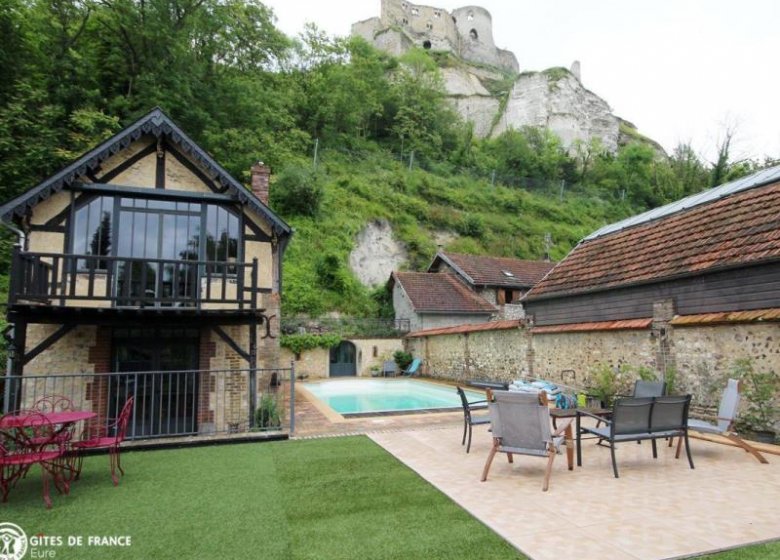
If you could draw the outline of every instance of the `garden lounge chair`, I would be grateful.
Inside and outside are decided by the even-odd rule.
[[[422,362],[421,358],[415,358],[407,368],[407,369],[402,372],[403,375],[411,377],[417,373]]]
[[[542,490],[547,492],[554,459],[562,443],[566,442],[568,469],[573,471],[573,449],[571,419],[567,421],[556,430],[552,431],[549,410],[544,393],[539,394],[504,391],[496,391],[492,393],[494,401],[489,404],[493,443],[482,474],[482,482],[486,479],[496,452],[507,453],[510,464],[514,453],[548,458]]]
[[[717,423],[714,424],[703,420],[691,419],[688,422],[688,428],[701,433],[716,434],[724,437],[751,454],[762,463],[768,463],[767,459],[754,447],[747,443],[733,431],[733,425],[736,419],[740,398],[740,382],[734,379],[729,379],[721,400],[718,412]]]
[[[116,420],[108,426],[100,425],[89,427],[82,436],[81,440],[73,443],[72,446],[78,453],[74,466],[75,478],[79,478],[83,462],[84,451],[96,449],[107,449],[109,454],[110,467],[113,484],[118,486],[118,479],[116,472],[117,468],[123,477],[124,473],[120,460],[120,445],[125,438],[128,423],[133,411],[134,397],[129,397]]]
[[[472,425],[482,425],[490,423],[490,416],[472,416],[472,411],[487,410],[487,399],[473,401],[469,402],[464,390],[458,386],[456,388],[462,404],[464,416],[464,429],[462,443],[467,445],[466,452],[469,453],[472,436]]]

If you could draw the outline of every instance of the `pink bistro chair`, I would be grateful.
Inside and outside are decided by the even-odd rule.
[[[72,401],[67,397],[60,395],[52,395],[48,396],[45,396],[37,400],[31,409],[45,414],[55,412],[73,411],[74,409]]]
[[[33,404],[32,411],[38,412],[45,415],[51,413],[73,411],[75,409],[71,400],[65,396],[59,395],[45,396],[39,399]],[[71,440],[73,435],[73,427],[71,426],[65,429],[54,427],[57,443],[65,444]]]
[[[40,464],[41,468],[44,502],[47,508],[51,508],[52,504],[49,491],[49,477],[53,478],[56,488],[65,494],[69,493],[69,485],[63,476],[66,450],[64,444],[57,439],[55,430],[50,421],[42,413],[34,411],[21,411],[8,415],[25,419],[16,426],[4,426],[6,437],[4,442],[0,444],[0,490],[3,502],[7,501],[9,491],[19,479],[24,477],[33,465]]]
[[[103,425],[93,425],[87,428],[79,441],[75,441],[71,445],[77,454],[73,469],[75,473],[75,479],[79,478],[82,468],[84,451],[94,449],[108,449],[112,481],[116,487],[119,481],[116,473],[117,469],[123,477],[124,473],[120,460],[120,444],[124,441],[128,424],[133,411],[134,399],[129,397],[115,421],[107,426]]]

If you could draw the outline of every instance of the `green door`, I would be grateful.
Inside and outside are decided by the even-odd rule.
[[[330,353],[330,369],[329,373],[330,377],[351,376],[356,376],[356,348],[353,343],[346,341],[342,341],[339,345],[331,348]]]

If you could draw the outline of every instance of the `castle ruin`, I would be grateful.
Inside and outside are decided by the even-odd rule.
[[[415,46],[425,49],[450,52],[471,63],[486,64],[513,73],[519,72],[518,62],[513,52],[495,47],[493,36],[491,15],[485,8],[469,6],[454,10],[451,14],[444,9],[413,4],[405,0],[381,0],[380,17],[375,17],[353,24],[352,34],[362,37],[380,49],[397,56]]]

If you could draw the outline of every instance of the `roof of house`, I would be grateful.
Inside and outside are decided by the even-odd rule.
[[[525,296],[527,300],[564,296],[642,283],[655,282],[780,259],[780,166],[740,180],[736,189],[734,182],[717,188],[723,196],[702,197],[705,202],[689,207],[680,201],[672,205],[656,219],[638,221],[622,227],[612,226],[586,238],[539,283]]]
[[[459,254],[439,251],[429,267],[429,271],[437,267],[440,262],[445,262],[471,284],[477,286],[496,286],[512,288],[530,288],[542,279],[553,267],[554,263],[547,261],[524,260],[512,258]]]
[[[394,272],[391,280],[399,283],[410,299],[416,312],[492,314],[498,310],[488,302],[471,291],[451,274],[437,274],[413,272]]]
[[[674,317],[670,323],[675,327],[695,326],[705,324],[749,323],[770,322],[780,322],[780,309],[776,308],[769,308],[746,311],[737,311],[706,313],[687,315],[681,315]]]
[[[645,329],[649,328],[652,324],[653,318],[643,318],[641,319],[620,320],[612,321],[590,322],[570,324],[543,326],[536,326],[531,329],[534,334],[542,334],[572,332],[584,332]]]
[[[403,338],[411,338],[440,335],[463,334],[487,331],[506,330],[517,329],[524,325],[522,320],[501,320],[499,321],[492,321],[476,324],[461,325],[428,329],[417,331],[408,334]]]
[[[248,206],[261,215],[268,219],[275,233],[280,236],[286,236],[292,233],[291,227],[259,200],[255,194],[235,179],[176,125],[158,106],[138,120],[88,152],[57,173],[13,199],[0,206],[0,219],[11,220],[15,216],[23,216],[27,210],[53,194],[83,179],[89,172],[98,168],[101,163],[143,136],[150,135],[159,138],[163,137],[172,144],[176,146],[202,170],[208,177],[216,182],[237,201]]]

